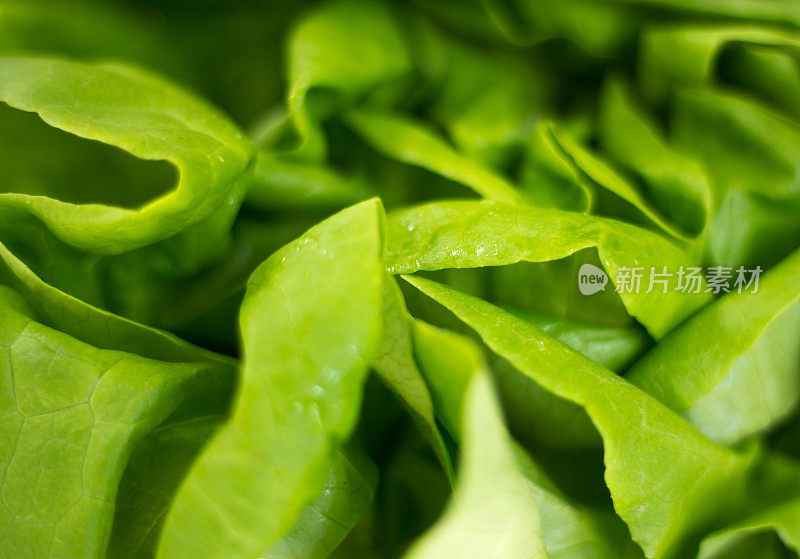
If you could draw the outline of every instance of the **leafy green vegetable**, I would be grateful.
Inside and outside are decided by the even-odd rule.
[[[602,146],[609,155],[640,177],[646,187],[647,198],[664,211],[683,231],[696,236],[703,231],[707,223],[711,196],[708,180],[698,163],[686,155],[674,149],[659,133],[655,125],[648,120],[648,115],[635,105],[635,100],[625,85],[616,81],[608,81],[602,93],[598,126]]]
[[[766,543],[762,540],[754,542],[757,547],[753,547],[753,543],[747,542],[746,539],[754,534],[768,535],[767,530],[776,530],[782,541],[794,550],[800,549],[798,518],[800,514],[800,509],[797,501],[768,510],[745,521],[727,528],[723,531],[713,534],[706,539],[701,546],[699,555],[700,559],[710,559],[716,557],[731,557],[734,553],[744,556],[748,553],[767,553],[772,552],[774,556],[785,556],[785,554],[773,544]]]
[[[290,44],[288,100],[292,118],[303,143],[301,149],[310,158],[320,158],[326,149],[324,138],[316,127],[316,122],[332,109],[327,106],[331,103],[346,103],[379,84],[399,78],[409,69],[408,55],[399,29],[384,3],[365,0],[348,0],[328,4],[306,19],[294,31]],[[357,37],[353,33],[353,28],[361,30]],[[335,49],[327,48],[332,44],[337,45]]]
[[[387,276],[384,284],[383,307],[383,336],[380,349],[372,365],[377,373],[391,389],[395,391],[412,412],[429,439],[448,475],[452,475],[452,463],[435,418],[430,392],[414,359],[412,344],[411,319],[406,308],[400,289],[392,276]]]
[[[93,202],[76,204],[53,197],[53,189],[29,190],[38,183],[23,176],[19,184],[8,185],[11,191],[0,193],[0,240],[44,280],[97,306],[157,324],[153,317],[165,291],[147,281],[155,276],[169,282],[195,272],[203,265],[219,256],[244,193],[238,179],[249,163],[252,149],[249,140],[217,110],[161,79],[131,67],[112,64],[86,64],[51,58],[27,57],[0,57],[0,99],[14,108],[37,113],[46,123],[74,135],[118,147],[141,159],[168,161],[180,172],[174,189],[133,209]],[[106,192],[114,182],[111,174],[97,189]],[[60,168],[59,177],[71,171],[70,161]],[[80,184],[67,184],[71,189],[80,189]]]
[[[158,427],[149,433],[134,447],[123,476],[120,481],[113,526],[107,554],[117,557],[133,557],[152,556],[157,545],[162,521],[183,478],[203,446],[224,421],[224,416],[208,416],[167,423]]]
[[[597,247],[600,258],[612,280],[617,282],[620,268],[644,267],[642,283],[646,286],[655,262],[677,271],[680,263],[690,261],[690,256],[661,237],[630,225],[580,214],[526,207],[516,207],[486,202],[465,202],[432,203],[393,214],[388,222],[387,266],[393,273],[406,273],[423,270],[505,265],[521,261],[538,262],[562,258],[588,247]],[[630,313],[646,326],[652,335],[660,337],[693,312],[707,300],[707,295],[676,292],[672,289],[620,293],[620,297]]]
[[[333,465],[324,488],[317,497],[302,514],[293,530],[273,546],[261,557],[268,559],[306,558],[327,557],[335,549],[364,513],[372,500],[376,481],[374,467],[363,459],[354,460],[345,454],[340,454]]]
[[[405,557],[412,558],[435,558],[454,553],[462,557],[515,557],[534,559],[548,557],[541,535],[538,508],[525,478],[517,469],[509,438],[502,425],[498,405],[493,399],[488,376],[484,373],[475,375],[468,385],[465,396],[463,426],[465,441],[459,482],[450,505],[437,525],[417,542]]]
[[[117,146],[142,159],[167,160],[178,168],[181,178],[173,193],[149,204],[137,211],[90,205],[74,207],[49,198],[28,196],[24,194],[3,194],[2,205],[7,215],[29,211],[45,223],[59,238],[73,246],[101,253],[112,254],[128,251],[173,235],[181,230],[208,218],[212,210],[229,201],[231,185],[247,164],[250,154],[249,143],[238,130],[215,111],[161,80],[134,69],[109,64],[92,66],[51,59],[2,57],[0,61],[0,100],[17,109],[36,112],[47,122],[73,134]]]
[[[2,348],[2,407],[0,425],[3,432],[0,463],[2,470],[4,506],[0,518],[3,528],[3,553],[23,557],[101,555],[109,538],[114,499],[127,457],[141,437],[172,414],[229,386],[230,376],[225,369],[213,363],[160,361],[125,352],[97,348],[37,322],[33,312],[19,294],[4,286],[0,288]]]
[[[381,208],[374,199],[351,208],[328,219],[270,257],[251,277],[241,315],[241,328],[245,345],[242,379],[230,421],[208,445],[182,484],[167,518],[158,553],[161,557],[193,557],[200,553],[248,557],[267,551],[294,525],[304,507],[323,489],[333,453],[353,428],[366,369],[378,346],[383,274],[381,268]],[[297,297],[302,293],[313,293],[314,297]],[[273,516],[268,511],[283,511]]]
[[[251,178],[248,184],[246,203],[250,206],[268,211],[278,209],[308,209],[306,210],[337,208],[358,201],[362,189],[358,183],[340,176],[323,167],[294,162],[262,150],[257,154]]]
[[[796,280],[800,272],[800,252],[796,252],[767,273],[761,281],[758,292],[730,293],[706,308],[675,331],[635,364],[629,373],[629,380],[654,396],[687,419],[708,437],[721,443],[730,444],[764,430],[785,418],[797,406],[800,356],[793,344],[800,336],[800,293]],[[708,332],[714,332],[713,336],[704,336]]]
[[[800,14],[793,0],[450,0],[178,1],[8,0],[0,3],[0,551],[0,559],[83,558],[90,559],[374,559],[468,557],[579,559],[784,559],[800,555]]]
[[[555,133],[554,138],[559,148],[563,150],[569,158],[571,163],[577,167],[577,172],[582,176],[586,176],[593,184],[597,184],[605,188],[636,208],[649,220],[669,234],[680,239],[686,238],[684,234],[657,211],[653,209],[640,193],[622,176],[606,163],[589,152],[564,133]]]
[[[726,513],[726,506],[735,501],[752,462],[752,457],[727,450],[712,443],[662,404],[614,374],[577,353],[525,322],[483,301],[457,292],[425,279],[406,276],[406,280],[445,306],[477,331],[489,347],[507,359],[526,375],[549,391],[584,408],[603,437],[605,448],[606,480],[615,503],[615,510],[628,525],[634,538],[649,557],[680,556],[680,550],[696,525],[710,524]],[[695,484],[698,477],[704,479],[701,485]]]
[[[633,326],[616,327],[590,324],[564,319],[557,319],[539,314],[523,312],[518,312],[521,318],[543,330],[555,338],[611,370],[623,370],[649,346],[649,338],[639,327]]]
[[[358,130],[377,149],[406,163],[421,166],[455,181],[463,183],[471,188],[482,197],[502,202],[512,203],[521,201],[520,195],[503,179],[475,164],[469,159],[463,158],[431,133],[411,123],[389,116],[376,113],[367,113],[362,111],[348,114],[348,122]]]
[[[546,475],[521,448],[511,445],[517,464],[513,467],[519,471],[531,482],[527,490],[531,492],[541,513],[541,530],[548,557],[637,557],[641,554],[624,534],[624,528],[614,524],[609,515],[575,505],[566,498]],[[465,436],[459,421],[470,383],[475,383],[477,378],[486,375],[486,365],[482,355],[474,342],[453,333],[435,328],[419,320],[415,325],[415,338],[422,364],[436,396],[444,422],[459,441]]]

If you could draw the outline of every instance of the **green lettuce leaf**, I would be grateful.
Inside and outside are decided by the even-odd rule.
[[[381,345],[373,364],[373,368],[390,389],[394,391],[408,408],[428,439],[448,475],[452,477],[453,472],[451,459],[434,416],[433,404],[429,390],[414,358],[412,344],[411,320],[395,278],[387,274],[384,283],[383,308],[383,332]]]
[[[759,54],[742,68],[742,61],[737,60],[737,66],[749,72],[752,85],[756,85],[754,92],[781,95],[780,87],[791,84],[791,74],[798,71],[789,65],[780,65],[781,70],[774,69],[776,62],[774,58],[765,58],[764,52],[770,52],[777,56],[784,56],[789,60],[796,58],[800,37],[797,32],[779,28],[753,25],[684,24],[655,26],[645,31],[642,36],[641,73],[641,83],[643,91],[651,100],[662,101],[668,96],[670,88],[677,86],[686,87],[706,86],[715,82],[725,62],[724,55],[727,49],[734,47],[746,50],[750,55]],[[778,73],[778,83],[769,80]],[[765,82],[761,87],[757,86],[758,78]],[[793,91],[791,85],[783,94]]]
[[[711,180],[713,205],[707,233],[707,258],[713,265],[732,266],[771,266],[796,248],[800,240],[800,225],[797,220],[800,203],[800,195],[796,175],[800,161],[795,150],[800,134],[794,125],[781,114],[738,93],[708,89],[682,89],[676,94],[671,125],[677,146],[695,154],[702,163]]]
[[[405,556],[409,559],[433,559],[453,554],[467,558],[494,558],[517,557],[527,559],[543,559],[548,557],[542,537],[538,508],[527,480],[517,468],[510,438],[503,425],[500,411],[488,374],[479,372],[469,381],[464,398],[463,425],[464,442],[457,486],[450,504],[437,524],[416,542]]]
[[[364,186],[354,180],[343,177],[325,167],[296,162],[264,150],[258,150],[251,175],[247,176],[246,202],[248,206],[266,211],[287,210],[317,210],[336,209],[352,204],[364,197]]]
[[[747,520],[710,535],[703,542],[697,559],[722,559],[752,557],[756,554],[761,557],[787,557],[787,551],[771,537],[774,530],[781,541],[796,552],[800,549],[800,525],[797,520],[800,516],[800,501],[796,500],[755,515]]]
[[[114,514],[114,522],[106,556],[122,558],[134,558],[153,557],[164,517],[181,482],[204,445],[224,421],[224,416],[201,416],[178,421],[169,421],[150,432],[134,447],[119,486]]]
[[[271,256],[251,277],[240,317],[244,353],[242,377],[232,416],[205,449],[182,484],[166,520],[158,551],[158,557],[194,557],[207,554],[249,558],[266,551],[291,529],[308,503],[323,489],[334,454],[355,426],[366,371],[379,345],[383,274],[381,262],[382,209],[375,199],[340,212]]]
[[[704,309],[664,339],[632,367],[627,378],[684,417],[708,437],[723,444],[731,444],[773,427],[796,409],[800,396],[800,350],[795,342],[800,338],[800,286],[796,283],[800,270],[800,250],[795,252],[759,279],[758,291],[747,290],[729,293]]]
[[[288,82],[288,103],[291,119],[300,138],[299,146],[295,147],[298,156],[317,161],[324,158],[327,148],[324,137],[318,127],[319,121],[327,116],[338,104],[346,105],[377,86],[400,78],[410,71],[410,60],[402,33],[391,11],[383,1],[365,0],[344,0],[327,3],[304,18],[293,31],[289,43]],[[359,29],[360,33],[353,33],[353,29]]]
[[[244,194],[239,178],[250,161],[252,148],[248,139],[218,111],[164,80],[140,70],[116,64],[88,64],[48,58],[0,57],[0,98],[20,116],[20,110],[34,112],[46,123],[69,134],[118,148],[144,160],[169,162],[180,174],[175,188],[134,208],[106,204],[107,197],[81,199],[78,204],[55,197],[75,191],[100,193],[113,190],[114,175],[84,191],[77,172],[77,184],[67,179],[73,162],[66,156],[55,175],[45,169],[45,181],[27,180],[38,172],[34,165],[0,195],[0,242],[46,282],[89,303],[142,322],[154,324],[168,283],[192,274],[217,257],[227,246],[230,228]],[[130,196],[136,200],[153,189],[147,176],[135,174]],[[89,162],[93,150],[81,155],[75,165],[92,169],[95,178],[104,161]],[[51,132],[39,122],[39,133]]]
[[[521,186],[525,191],[526,197],[532,205],[584,212],[589,212],[594,209],[596,196],[593,183],[585,177],[569,156],[558,143],[553,133],[553,123],[548,121],[538,123],[535,129],[528,139],[524,152],[521,176]],[[582,118],[572,122],[561,122],[559,128],[584,141],[585,124]]]
[[[94,205],[70,205],[54,199],[13,193],[0,194],[0,201],[5,221],[20,213],[30,213],[43,222],[58,238],[75,247],[103,254],[118,254],[164,239],[206,219],[221,205],[236,203],[229,199],[233,184],[249,162],[251,149],[248,140],[218,112],[163,80],[136,69],[114,64],[87,64],[44,58],[0,57],[0,100],[17,109],[38,113],[45,122],[78,136],[117,146],[142,159],[170,161],[181,175],[174,191],[136,210]]]
[[[458,292],[424,278],[404,276],[406,280],[443,305],[476,330],[487,345],[512,363],[523,374],[547,390],[584,408],[603,438],[606,470],[605,477],[618,515],[627,523],[633,538],[649,557],[681,557],[688,552],[702,527],[712,527],[730,512],[730,507],[742,498],[746,479],[755,457],[751,454],[733,452],[712,442],[664,405],[615,374],[560,343],[538,329],[484,301]]]
[[[0,243],[0,282],[14,289],[21,294],[43,324],[67,334],[96,347],[120,350],[163,361],[211,361],[228,367],[233,375],[234,360],[189,344],[169,333],[139,324],[90,305],[47,284]]]
[[[596,558],[641,557],[641,553],[631,540],[625,528],[611,512],[601,512],[571,503],[523,449],[512,443],[518,468],[530,482],[530,488],[539,508],[544,542],[549,558]],[[423,370],[436,398],[437,409],[442,421],[458,441],[462,441],[464,436],[460,421],[468,386],[473,377],[484,373],[486,365],[481,351],[473,341],[457,334],[416,321],[414,330],[416,347]]]
[[[436,202],[391,214],[388,224],[387,268],[394,273],[407,273],[423,270],[505,265],[522,261],[537,262],[560,259],[587,247],[596,247],[604,266],[612,281],[619,283],[620,268],[642,267],[641,290],[619,294],[629,313],[642,323],[655,338],[661,337],[710,299],[707,293],[684,293],[657,286],[648,293],[647,286],[652,266],[659,272],[663,266],[674,273],[682,266],[692,263],[690,255],[660,236],[628,224],[581,214],[527,207],[517,207],[487,202]]]
[[[116,491],[132,449],[151,430],[173,414],[184,415],[199,406],[209,413],[223,413],[232,381],[228,369],[212,363],[155,360],[130,353],[95,347],[40,323],[21,295],[0,285],[0,371],[2,375],[0,414],[0,467],[4,507],[0,511],[3,553],[19,557],[103,556],[111,531]]]
[[[560,149],[564,151],[569,160],[570,164],[576,166],[576,174],[584,181],[588,180],[590,186],[599,186],[614,194],[632,206],[651,222],[668,234],[680,240],[686,240],[690,237],[673,223],[648,201],[645,197],[629,180],[614,169],[611,165],[582,146],[565,132],[560,132],[556,129],[552,132],[554,141]]]
[[[348,559],[545,556],[554,559],[782,559],[800,554],[800,296],[800,7],[795,0],[347,0],[244,2],[6,0],[0,3],[0,462],[0,557]],[[758,287],[717,291],[712,266],[763,270]]]
[[[389,114],[361,110],[350,112],[347,116],[347,122],[352,126],[376,149],[389,156],[408,164],[419,166],[441,175],[448,179],[464,184],[484,198],[507,203],[520,203],[522,198],[515,188],[502,177],[461,155],[430,131],[412,122]]]
[[[289,534],[273,545],[267,553],[259,556],[263,559],[324,559],[330,555],[364,514],[372,501],[377,481],[377,474],[374,466],[367,459],[356,454],[351,457],[346,453],[340,453],[333,464],[324,488],[309,506],[301,515],[298,522]]]
[[[642,181],[645,188],[644,195],[680,229],[678,236],[696,237],[705,229],[711,204],[711,189],[707,177],[698,163],[669,144],[643,109],[636,104],[631,91],[620,81],[610,79],[603,88],[599,103],[598,126],[601,146],[607,153]]]

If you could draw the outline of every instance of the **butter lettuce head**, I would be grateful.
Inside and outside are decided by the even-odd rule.
[[[0,558],[439,559],[783,559],[800,553],[800,7],[784,0],[565,0],[545,3],[528,0],[354,0],[184,3],[171,0],[61,3],[0,1]]]

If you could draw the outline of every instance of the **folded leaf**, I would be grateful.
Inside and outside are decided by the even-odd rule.
[[[251,147],[240,131],[212,108],[163,80],[136,69],[114,64],[88,64],[45,58],[0,57],[0,100],[17,109],[36,112],[49,124],[81,137],[117,146],[142,159],[170,161],[180,172],[180,179],[174,191],[135,210],[97,205],[70,205],[54,199],[10,193],[0,194],[0,213],[5,221],[28,212],[40,219],[58,238],[75,247],[103,254],[118,254],[173,236],[182,230],[209,218],[218,207],[236,202],[229,199],[234,182],[249,162]]]
[[[740,0],[721,2],[714,0],[622,0],[611,3],[595,0],[567,0],[556,5],[543,5],[533,0],[482,0],[493,20],[513,42],[529,44],[555,37],[567,37],[577,42],[586,50],[601,55],[621,54],[625,47],[633,47],[639,30],[651,22],[660,23],[665,20],[710,19],[726,21],[759,22],[768,22],[791,28],[800,27],[800,11],[794,4],[779,0],[754,1]]]
[[[441,125],[460,152],[483,164],[495,168],[507,167],[535,126],[537,117],[547,110],[557,94],[554,90],[557,84],[550,74],[550,65],[500,49],[492,49],[470,40],[448,34],[425,18],[421,17],[410,21],[407,33],[415,39],[411,43],[421,81],[407,94],[427,101],[426,112],[431,120]]]
[[[787,556],[785,550],[779,548],[775,541],[768,537],[773,530],[785,545],[796,552],[800,552],[800,500],[795,500],[757,514],[742,522],[710,535],[703,541],[697,559],[724,559],[753,557],[757,553],[759,557],[773,557],[778,558]],[[760,538],[747,541],[755,536]]]
[[[516,557],[522,559],[548,558],[542,537],[538,509],[528,481],[517,468],[509,437],[502,423],[500,409],[492,390],[491,382],[486,372],[477,372],[469,382],[464,399],[463,424],[464,443],[457,488],[449,505],[442,517],[432,529],[415,543],[405,557],[409,559],[437,559],[448,556],[482,559]]]
[[[37,113],[45,123],[70,134],[105,144],[102,157],[95,161],[80,149],[55,153],[57,171],[45,164],[41,178],[34,163],[20,175],[13,172],[0,198],[0,241],[45,282],[91,304],[141,322],[158,325],[157,315],[170,283],[190,275],[219,256],[226,247],[231,225],[244,195],[243,185],[238,180],[250,161],[252,146],[239,130],[215,109],[164,80],[137,69],[115,64],[88,64],[50,58],[0,57],[0,99],[9,105],[2,110],[20,116],[20,110]],[[116,153],[118,147],[134,156],[174,166],[180,174],[176,186],[152,199],[154,187],[149,173],[131,173],[132,183],[114,176],[127,168],[111,165],[104,184],[99,169],[128,155]],[[49,146],[46,131],[62,135],[56,145],[86,142],[49,129],[39,121],[39,131]],[[134,202],[130,207],[105,204],[127,200]],[[29,121],[24,119],[21,137],[26,138]],[[83,182],[80,175],[88,173],[93,179]],[[114,188],[131,192],[113,195]],[[14,126],[6,134],[17,137]],[[67,154],[80,155],[74,162]]]
[[[10,286],[23,295],[41,323],[99,348],[120,350],[163,361],[206,361],[215,362],[228,368],[233,381],[235,361],[187,343],[171,334],[136,323],[92,306],[61,291],[44,282],[0,242],[0,283]]]
[[[800,141],[800,130],[782,115],[737,93],[698,89],[694,90],[679,90],[675,98],[671,127],[674,132],[676,145],[693,153],[704,166],[711,181],[713,206],[707,233],[707,258],[715,265],[737,267],[741,265],[766,267],[774,264],[800,244],[800,187],[796,179],[800,163],[795,147]]]
[[[684,417],[710,438],[724,444],[731,444],[773,426],[795,409],[800,397],[800,348],[796,342],[800,337],[800,287],[796,279],[800,274],[800,251],[796,251],[760,279],[757,291],[747,290],[729,293],[704,309],[664,339],[631,368],[628,379]]]
[[[633,557],[641,557],[641,553],[631,541],[624,526],[610,514],[603,514],[571,503],[553,484],[521,447],[514,446],[517,466],[531,483],[530,488],[541,513],[542,535],[549,558],[590,559]],[[471,378],[482,373],[485,367],[483,355],[475,342],[463,336],[416,321],[414,329],[415,343],[421,364],[434,393],[442,420],[458,441],[463,441],[464,435],[459,421]]]
[[[679,236],[684,235],[690,237],[699,235],[705,228],[711,203],[710,185],[699,164],[674,148],[659,133],[655,125],[635,103],[629,90],[619,81],[609,80],[604,87],[600,101],[599,122],[600,145],[611,156],[642,179],[645,187],[644,197],[669,218],[669,221],[680,228]]]
[[[260,149],[257,154],[252,172],[247,178],[247,205],[267,211],[287,210],[291,209],[304,210],[336,209],[356,202],[363,197],[363,187],[353,180],[349,180],[332,172],[324,167],[298,163]]]
[[[674,283],[665,290],[659,284],[647,293],[652,272],[660,273],[665,265],[674,275],[683,265],[691,265],[692,259],[688,254],[658,235],[628,224],[581,214],[527,207],[516,207],[488,202],[457,201],[431,203],[391,214],[388,222],[387,269],[394,273],[407,273],[416,271],[505,265],[521,261],[538,262],[560,259],[588,247],[596,247],[607,273],[620,286],[619,272],[623,268],[641,268],[642,278],[639,290],[624,290],[620,296],[629,313],[640,321],[654,338],[659,338],[709,300],[708,294],[676,292]]]
[[[559,146],[553,133],[553,124],[549,122],[539,122],[527,142],[524,161],[521,173],[521,182],[526,198],[533,205],[587,213],[594,209],[595,201],[595,193],[591,181],[587,181],[565,151]],[[575,123],[560,123],[561,128],[570,130],[576,127]],[[584,122],[578,120],[577,127],[583,129]]]
[[[336,450],[350,434],[357,418],[364,378],[379,344],[382,299],[381,230],[382,217],[379,202],[373,199],[338,213],[274,254],[252,274],[240,316],[244,353],[242,377],[232,416],[200,456],[181,487],[166,520],[157,557],[240,557],[249,559],[270,548],[295,525],[302,511],[322,490]]]
[[[224,416],[203,416],[175,422],[168,422],[147,434],[134,448],[120,483],[114,513],[114,523],[106,556],[122,559],[149,558],[154,555],[164,517],[171,504],[177,490],[193,461],[216,430],[224,421]]]
[[[400,30],[392,13],[383,1],[367,0],[340,0],[327,3],[309,14],[294,30],[289,41],[288,87],[288,102],[293,122],[302,141],[297,149],[302,157],[313,160],[321,159],[326,152],[325,140],[317,126],[319,119],[331,110],[330,103],[347,103],[382,83],[397,79],[410,70],[409,56]],[[326,93],[334,98],[325,98]]]
[[[673,223],[648,201],[642,193],[625,177],[616,171],[611,165],[582,146],[566,133],[555,128],[552,133],[555,142],[568,156],[570,163],[576,167],[581,180],[589,180],[590,184],[599,186],[614,194],[632,206],[663,231],[680,240],[685,240],[690,237]]]
[[[109,547],[109,556],[124,558],[152,557],[155,552],[161,525],[182,480],[202,447],[223,423],[223,417],[196,418],[161,426],[146,436],[134,450],[120,485],[114,520],[114,526]],[[324,489],[302,514],[296,526],[266,553],[261,555],[264,559],[325,558],[337,546],[363,514],[371,502],[377,480],[374,466],[365,458],[356,459],[339,452],[328,477]]]
[[[258,556],[263,559],[325,559],[337,547],[366,511],[372,500],[377,482],[377,474],[374,466],[365,458],[354,459],[346,453],[340,453],[334,462],[323,490],[302,514],[297,524],[288,535],[283,538],[266,553]]]
[[[506,36],[514,42],[521,44],[532,44],[559,37],[568,37],[579,43],[581,47],[594,54],[609,54],[619,49],[629,40],[634,28],[634,17],[622,7],[596,1],[568,0],[557,5],[543,5],[532,0],[481,0],[491,15],[492,22],[499,26]]]
[[[434,416],[433,405],[427,385],[414,360],[410,319],[400,290],[394,278],[387,275],[384,281],[383,310],[383,335],[381,345],[373,365],[375,370],[388,387],[396,393],[411,412],[428,439],[449,477],[453,475],[451,459]]]
[[[460,154],[428,130],[412,121],[400,118],[388,113],[382,113],[374,111],[359,110],[348,113],[347,122],[372,146],[383,154],[408,164],[421,167],[454,181],[466,185],[484,198],[507,203],[521,203],[522,198],[515,188],[502,177]]]
[[[538,329],[484,301],[455,291],[423,278],[404,276],[406,280],[443,305],[477,331],[488,346],[517,367],[520,372],[549,391],[584,408],[602,436],[605,449],[606,479],[617,513],[628,524],[633,538],[649,557],[684,557],[695,543],[696,534],[704,527],[712,527],[730,512],[730,507],[741,497],[753,456],[734,452],[713,443],[665,406],[625,380],[552,338]]]
[[[717,67],[721,63],[724,50],[734,44],[747,48],[768,47],[777,53],[782,51],[786,54],[795,56],[800,45],[800,36],[797,32],[775,27],[760,27],[755,25],[693,24],[655,26],[645,31],[642,38],[642,52],[640,61],[642,89],[651,99],[661,101],[667,96],[672,86],[699,86],[713,83],[717,78]]]

